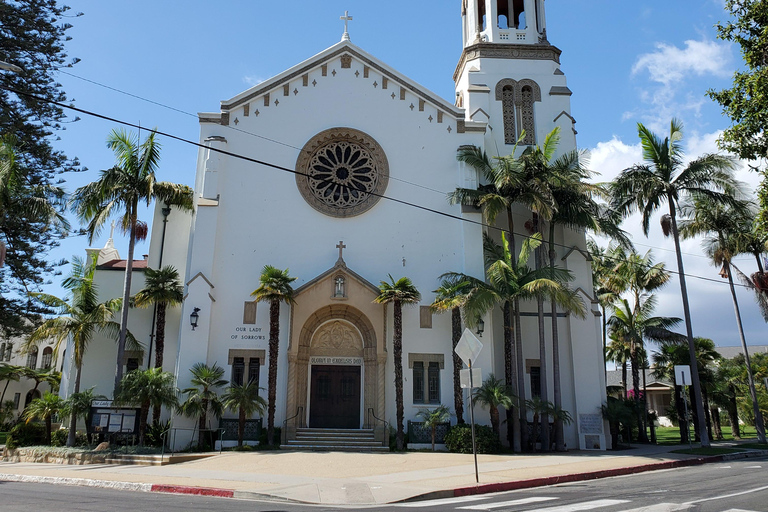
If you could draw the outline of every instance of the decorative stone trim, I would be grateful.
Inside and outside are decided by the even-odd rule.
[[[347,69],[351,68],[351,65],[352,59],[351,55],[345,54],[341,56],[341,68],[343,69]]]
[[[406,89],[403,87],[401,87],[400,90],[400,100],[405,100],[406,98]]]
[[[526,359],[526,373],[529,374],[531,373],[531,368],[534,367],[541,367],[541,360],[539,359]]]
[[[244,303],[243,324],[252,325],[256,323],[257,313],[257,301],[246,301]]]
[[[369,68],[367,65],[363,67],[365,68],[364,69],[363,74],[364,78],[369,78]]]
[[[458,120],[457,123],[457,133],[465,133],[466,131],[466,124],[464,120]]]
[[[304,74],[302,77],[302,83],[303,87],[307,87],[309,83],[309,79],[308,81],[309,76],[308,74]]]
[[[437,354],[415,353],[408,353],[408,368],[411,369],[413,368],[414,362],[419,361],[426,363],[434,362],[438,363],[441,370],[444,369],[444,354]]]
[[[560,65],[560,60],[561,50],[551,45],[542,44],[538,45],[504,44],[480,42],[464,49],[456,68],[453,77],[456,83],[468,61],[483,58],[525,60],[551,60]]]
[[[389,168],[386,156],[380,145],[370,136],[358,130],[347,128],[333,128],[322,132],[308,141],[300,152],[296,165],[296,182],[302,196],[314,209],[328,216],[344,218],[359,215],[367,211],[375,205],[385,191],[389,180]]]
[[[248,117],[250,113],[250,104],[248,103],[246,103],[243,108],[243,115],[244,117]]]
[[[230,122],[230,113],[228,112],[222,112],[221,115],[221,119],[220,124],[224,126],[228,126]]]
[[[568,87],[564,86],[553,86],[550,90],[549,94],[551,95],[549,96],[561,95],[566,96],[570,96],[573,94],[572,92]]]
[[[419,111],[422,112],[424,111],[425,103],[426,102],[422,99],[419,99]]]
[[[264,96],[264,107],[269,107],[270,105],[270,93],[266,93]]]
[[[327,75],[327,71],[328,67],[327,64],[323,64],[321,67],[321,75],[324,77],[328,76]]]
[[[259,366],[264,366],[266,361],[266,351],[258,349],[229,349],[228,354],[228,365],[232,365],[236,357],[242,358],[246,361],[253,358],[259,358]]]
[[[419,306],[420,320],[420,328],[432,329],[433,314],[430,306]]]
[[[388,79],[386,76],[382,76],[382,89],[385,90],[388,88]]]
[[[289,96],[290,94],[290,84],[286,83],[283,87],[283,96]]]

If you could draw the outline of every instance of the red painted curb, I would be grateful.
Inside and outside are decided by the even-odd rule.
[[[151,488],[151,492],[157,492],[194,495],[206,496],[223,497],[230,498],[234,497],[234,490],[199,487],[181,486],[175,485],[153,484]]]
[[[458,497],[488,493],[509,491],[567,483],[581,481],[632,474],[650,471],[700,465],[710,462],[718,462],[724,460],[724,455],[710,457],[662,462],[605,470],[532,479],[479,485],[454,489],[454,497]]]

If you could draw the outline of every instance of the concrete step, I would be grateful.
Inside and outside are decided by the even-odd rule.
[[[310,436],[297,436],[296,439],[297,441],[301,441],[305,443],[322,442],[334,442],[338,444],[346,443],[365,442],[375,442],[375,438],[371,436],[372,437],[346,437],[342,438],[336,437]]]
[[[329,439],[318,440],[300,439],[290,440],[285,444],[287,444],[317,445],[322,446],[349,445],[360,446],[372,446],[381,445],[381,443],[374,440],[375,439],[359,440],[355,440],[351,441],[347,440]]]
[[[281,445],[281,450],[308,451],[328,451],[351,452],[388,452],[390,451],[389,447],[385,447],[376,442],[376,446],[360,446],[338,445],[330,445],[326,446],[294,444],[286,445]]]
[[[281,448],[291,450],[336,451],[371,452],[375,451],[387,452],[389,448],[381,445],[383,444],[375,440],[374,432],[370,429],[337,429],[315,428],[298,428],[295,439],[287,441]]]

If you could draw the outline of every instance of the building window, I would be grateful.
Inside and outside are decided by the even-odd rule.
[[[535,366],[530,368],[530,379],[531,395],[534,397],[541,397],[541,374],[540,367]]]
[[[413,384],[413,403],[424,403],[424,362],[418,361],[413,363],[413,376],[412,380]]]
[[[6,347],[6,343],[2,343],[1,345],[0,343],[0,361],[3,361],[5,356]]]
[[[16,410],[18,410],[20,402],[20,399],[21,393],[15,393],[13,398],[14,408]]]
[[[245,369],[244,358],[240,357],[235,357],[232,364],[231,385],[243,385]]]
[[[37,364],[38,350],[37,348],[32,348],[28,354],[26,366],[31,369],[35,369]]]
[[[428,398],[430,404],[440,404],[440,370],[438,362],[429,362],[427,379],[428,389]]]
[[[137,370],[139,367],[139,360],[140,359],[131,357],[127,359],[126,366],[126,373]]]
[[[514,88],[510,85],[505,85],[502,90],[502,104],[505,142],[507,144],[515,144],[517,140],[515,117],[514,98]]]
[[[248,377],[248,383],[255,383],[257,387],[259,382],[260,362],[259,358],[249,358]]]
[[[6,347],[5,350],[5,361],[10,361],[11,359],[13,347],[13,343],[9,342]],[[0,359],[2,359],[2,354],[0,354]]]
[[[520,109],[521,127],[525,132],[525,136],[523,142],[524,145],[535,145],[536,143],[534,117],[534,93],[532,87],[527,85],[522,87],[519,105]]]
[[[53,348],[47,347],[43,350],[42,363],[42,369],[50,369],[52,365]]]

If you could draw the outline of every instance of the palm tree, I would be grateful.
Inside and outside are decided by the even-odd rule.
[[[268,383],[268,417],[267,442],[270,446],[274,444],[274,426],[276,403],[277,373],[279,346],[280,318],[280,304],[284,302],[290,305],[294,303],[294,291],[290,284],[298,278],[289,276],[289,268],[283,271],[267,264],[263,269],[260,276],[260,286],[251,295],[255,297],[257,302],[266,302],[270,304],[269,358]]]
[[[447,422],[450,420],[450,411],[447,406],[441,404],[434,409],[420,408],[417,414],[417,418],[422,419],[424,427],[430,429],[432,445],[432,450],[434,453],[435,449],[436,431],[438,426]]]
[[[3,391],[1,396],[0,394],[0,405],[5,403],[4,397],[8,387],[11,381],[19,381],[21,375],[23,371],[23,367],[11,365],[4,363],[0,364],[0,382],[5,381],[5,385]]]
[[[52,417],[60,412],[64,401],[56,394],[46,391],[41,398],[36,398],[26,407],[22,416],[28,422],[39,418],[45,422],[46,430],[46,444],[51,445]]]
[[[395,384],[397,427],[396,446],[398,451],[403,450],[404,440],[404,431],[403,427],[404,417],[403,390],[402,347],[402,306],[418,303],[421,299],[421,295],[408,277],[402,277],[396,281],[389,275],[390,282],[381,281],[379,287],[380,293],[374,301],[380,304],[393,304],[393,353],[395,372]]]
[[[638,129],[645,162],[623,170],[611,185],[612,207],[625,216],[635,211],[641,212],[643,232],[648,235],[651,216],[666,203],[669,212],[665,219],[665,235],[672,234],[675,245],[690,358],[695,366],[695,347],[677,223],[677,214],[680,200],[691,195],[702,195],[708,197],[714,202],[729,204],[738,195],[739,187],[733,176],[734,162],[733,158],[712,154],[702,156],[690,162],[683,169],[682,132],[682,122],[672,119],[669,136],[662,140],[640,123]],[[711,446],[703,425],[704,417],[698,373],[694,365],[692,369],[693,390],[695,406],[698,415],[702,447]]]
[[[178,407],[178,391],[175,385],[175,376],[169,372],[163,372],[161,368],[151,368],[146,370],[135,370],[126,374],[121,382],[119,390],[115,397],[115,402],[119,404],[135,404],[140,406],[139,431],[139,445],[143,447],[147,426],[150,406],[157,408],[164,406],[171,407]]]
[[[93,400],[105,400],[108,398],[103,395],[98,395],[94,393],[94,386],[86,390],[72,394],[64,401],[61,412],[61,416],[74,416],[73,422],[77,424],[77,418],[81,417],[85,418],[87,423]],[[89,438],[90,443],[90,434],[88,434]]]
[[[233,384],[227,388],[225,393],[222,397],[222,404],[224,408],[238,412],[239,421],[238,426],[238,447],[242,447],[246,423],[246,419],[257,412],[263,415],[265,409],[268,405],[267,401],[259,394],[259,389],[258,384],[254,381],[249,381],[241,385],[239,384]]]
[[[612,361],[617,365],[621,364],[622,372],[622,383],[623,397],[626,397],[628,393],[627,377],[628,369],[628,364],[631,360],[631,347],[629,342],[621,337],[618,333],[610,333],[608,336],[610,341],[606,347],[605,354],[606,361]]]
[[[87,265],[78,257],[73,259],[71,274],[62,282],[62,287],[69,291],[67,298],[63,299],[51,295],[39,293],[32,295],[46,305],[58,309],[59,316],[45,320],[30,336],[22,350],[28,350],[45,340],[54,340],[54,354],[71,343],[72,357],[75,363],[75,381],[73,393],[79,393],[84,356],[96,332],[108,337],[117,338],[121,326],[111,319],[120,310],[122,299],[111,299],[104,302],[98,302],[98,289],[93,279],[96,267],[96,260]],[[71,415],[67,447],[73,447],[75,442],[76,417]],[[126,339],[132,349],[141,350],[141,346],[128,330]]]
[[[139,137],[122,130],[114,130],[107,139],[107,145],[115,154],[117,162],[114,167],[101,171],[99,179],[77,189],[71,199],[73,209],[81,221],[88,223],[87,229],[90,243],[112,215],[121,214],[121,228],[129,234],[129,244],[124,283],[123,300],[114,387],[116,392],[123,375],[123,359],[126,347],[128,314],[135,243],[138,239],[146,237],[146,225],[138,220],[138,209],[140,204],[150,205],[153,200],[160,200],[188,211],[193,210],[193,192],[189,186],[156,181],[156,173],[160,156],[160,144],[156,142],[154,131],[141,143]]]
[[[221,388],[228,383],[223,377],[224,369],[216,364],[209,366],[204,363],[196,363],[190,370],[192,376],[191,383],[194,387],[186,388],[181,392],[188,396],[179,408],[181,413],[188,417],[198,417],[198,447],[202,448],[204,442],[203,433],[207,428],[208,413],[211,412],[216,418],[220,418],[223,411],[223,404],[215,388]]]
[[[498,407],[502,407],[508,409],[514,407],[516,398],[510,386],[500,379],[496,378],[494,374],[490,374],[484,381],[480,387],[473,391],[473,395],[472,399],[474,404],[478,403],[489,408],[491,424],[493,432],[498,436],[500,435],[500,417]]]
[[[37,391],[40,384],[45,383],[49,385],[52,392],[57,392],[61,381],[61,373],[52,368],[40,369],[34,369],[26,367],[21,367],[21,376],[35,381],[35,385],[32,391]]]
[[[751,368],[750,359],[734,284],[732,268],[732,257],[739,252],[739,235],[745,223],[743,219],[755,214],[746,203],[733,206],[713,203],[705,197],[697,197],[682,211],[691,217],[681,221],[681,233],[684,238],[706,235],[702,244],[706,253],[715,265],[722,266],[721,275],[728,279],[743,353],[745,358],[750,394],[753,406],[758,442],[766,443],[766,436],[762,415],[759,407],[753,374]]]
[[[469,290],[468,283],[452,278],[441,276],[442,281],[440,287],[434,291],[436,298],[431,306],[431,310],[438,313],[451,311],[452,339],[454,405],[458,424],[464,424],[463,394],[460,381],[460,371],[462,367],[462,362],[455,349],[462,336],[461,309],[466,302]]]

